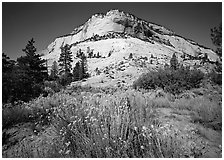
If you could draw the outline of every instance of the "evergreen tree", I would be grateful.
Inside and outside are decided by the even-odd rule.
[[[18,64],[20,68],[21,69],[31,78],[34,83],[40,83],[44,81],[44,79],[46,79],[48,75],[47,71],[47,67],[45,66],[46,60],[43,59],[42,60],[40,55],[36,53],[36,49],[34,45],[35,42],[33,38],[28,42],[28,43],[23,51],[27,55],[21,57],[17,59]]]
[[[51,68],[50,79],[55,80],[58,78],[58,65],[56,61],[54,61]]]
[[[80,64],[78,61],[73,69],[73,80],[76,81],[80,80],[80,73],[81,69]]]
[[[170,67],[175,70],[178,69],[178,62],[175,52],[172,56],[171,60],[170,61]]]
[[[112,53],[111,50],[108,55],[108,57],[110,57]]]
[[[80,58],[83,53],[81,49],[80,48],[77,52],[76,57]]]
[[[130,52],[129,59],[132,59],[133,58],[133,54],[131,53]]]
[[[19,100],[28,101],[32,98],[38,96],[42,93],[43,85],[44,80],[48,78],[48,74],[46,64],[46,60],[42,59],[40,55],[36,53],[36,49],[34,45],[35,42],[33,38],[28,42],[28,43],[25,48],[25,49],[21,50],[27,55],[17,58],[17,62],[18,66],[17,66],[13,75],[15,80],[14,82],[16,86],[15,87],[16,93],[15,97]]]
[[[11,60],[10,59],[5,53],[2,53],[2,72],[5,73],[12,71],[14,64],[15,66],[15,61]]]
[[[14,93],[15,93],[14,89],[13,76],[14,75],[12,75],[15,64],[15,61],[11,60],[10,59],[7,55],[3,53],[2,56],[2,99],[3,103],[10,102],[11,102],[11,99],[9,98],[12,98]]]
[[[95,69],[96,75],[100,75],[101,72],[100,71],[98,68],[98,67]]]
[[[222,56],[222,25],[221,22],[218,28],[216,27],[215,26],[212,30],[211,28],[211,39],[213,43],[217,48],[216,52],[221,58]]]
[[[47,68],[45,65],[45,60],[41,59],[40,55],[36,53],[36,47],[35,49],[34,44],[35,42],[33,38],[28,42],[28,43],[23,51],[24,51],[26,55],[18,58],[16,63],[8,58],[7,56],[3,54],[3,86],[6,88],[3,88],[3,93],[7,92],[7,94],[4,94],[3,101],[6,102],[6,100],[9,102],[13,102],[18,100],[27,101],[34,97],[39,96],[42,91],[42,88],[43,82],[47,77],[48,76],[47,72]]]
[[[96,56],[96,58],[100,58],[101,57],[99,53],[99,51]]]
[[[73,62],[72,57],[72,52],[70,51],[71,45],[70,47],[67,43],[64,47],[61,47],[61,52],[59,60],[58,60],[60,68],[59,70],[60,74],[69,74],[71,70],[72,65],[70,64]]]
[[[86,50],[88,57],[88,58],[92,58],[92,53],[93,55],[92,50],[90,50],[90,47],[87,47],[87,52]]]
[[[88,55],[88,58],[93,58],[93,51],[92,49]]]
[[[151,58],[154,58],[153,54],[151,54]]]

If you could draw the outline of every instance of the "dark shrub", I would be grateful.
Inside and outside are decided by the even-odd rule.
[[[59,78],[59,84],[63,86],[65,86],[71,83],[72,81],[72,74],[68,73],[66,74],[62,74]]]
[[[62,87],[57,81],[45,81],[44,84],[45,89],[47,87],[48,87],[54,91],[55,92],[59,92]]]
[[[136,90],[137,88],[148,89],[154,89],[158,88],[158,87],[163,89],[167,92],[169,92],[173,94],[177,94],[181,93],[186,90],[188,90],[192,88],[198,88],[204,77],[204,73],[199,70],[193,69],[195,70],[190,70],[189,68],[185,67],[180,67],[179,69],[175,70],[169,68],[163,69],[159,69],[156,71],[151,71],[145,74],[144,74],[138,79],[134,82],[133,86]]]
[[[209,79],[215,84],[222,85],[222,74],[220,73],[214,72],[216,71],[211,71],[208,75]]]

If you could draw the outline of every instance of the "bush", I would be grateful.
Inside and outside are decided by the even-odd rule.
[[[222,85],[222,74],[218,73],[214,71],[211,71],[208,75],[208,76],[213,83],[215,84]]]
[[[71,83],[72,81],[72,74],[68,73],[69,74],[62,74],[59,78],[59,84],[63,86],[65,86]]]
[[[204,77],[204,73],[199,70],[193,69],[195,70],[190,70],[189,68],[185,67],[181,67],[180,69],[174,70],[169,68],[161,69],[161,68],[156,71],[151,71],[145,74],[144,74],[138,79],[134,82],[133,86],[136,90],[138,88],[147,89],[151,89],[162,88],[164,91],[169,92],[173,94],[179,94],[186,90],[188,90],[192,88],[198,88]]]
[[[12,127],[14,125],[19,123],[32,122],[36,122],[44,124],[48,123],[50,121],[50,117],[52,112],[52,108],[56,106],[57,105],[57,101],[54,98],[54,96],[50,97],[43,97],[41,96],[27,103],[21,101],[14,104],[4,104],[2,108],[2,127],[3,129]]]
[[[4,105],[4,108],[2,112],[2,129],[9,128],[13,125],[20,123],[31,122],[36,121],[41,118],[39,117],[42,116],[43,116],[45,111],[43,108],[39,108],[35,106],[31,107],[26,103],[22,103],[24,104],[14,105]]]
[[[59,92],[62,87],[57,81],[45,81],[44,84],[45,89],[46,88],[50,88],[51,89],[55,92]]]
[[[14,106],[10,105],[5,105],[3,106],[2,117],[2,129],[7,128],[16,123],[24,122],[29,121],[29,120],[31,116],[31,111],[23,106],[24,105],[18,105]]]

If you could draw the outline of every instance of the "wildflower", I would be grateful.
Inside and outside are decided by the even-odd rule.
[[[144,126],[142,126],[142,130],[146,130],[148,129]]]
[[[68,154],[72,151],[68,150],[64,153],[67,154]]]
[[[71,145],[70,144],[70,141],[64,144],[67,146]]]
[[[69,127],[73,124],[71,123],[69,123],[68,126]]]
[[[59,153],[60,154],[64,151],[60,150]]]
[[[144,149],[144,146],[141,146],[141,149]]]
[[[135,130],[137,131],[138,128],[135,126],[134,129]]]

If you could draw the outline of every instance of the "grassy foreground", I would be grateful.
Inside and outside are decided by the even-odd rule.
[[[178,97],[165,93],[161,90],[148,92],[132,90],[133,89],[112,91],[82,89],[78,91],[77,88],[70,88],[45,97],[40,97],[28,103],[21,103],[14,106],[8,105],[3,106],[3,157],[81,157],[121,158],[128,157],[167,157],[221,157],[221,143],[222,118],[221,99],[217,100],[217,96],[210,95],[206,92],[198,89]]]

